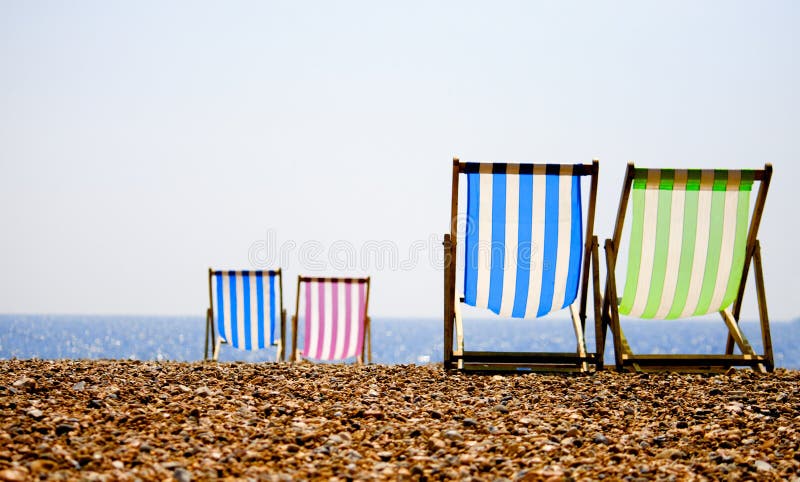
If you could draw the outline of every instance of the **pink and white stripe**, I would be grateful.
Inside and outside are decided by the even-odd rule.
[[[366,297],[366,284],[357,279],[333,279],[331,280],[303,280],[305,303],[305,341],[302,356],[325,361],[344,359],[361,355],[363,346],[365,321]]]

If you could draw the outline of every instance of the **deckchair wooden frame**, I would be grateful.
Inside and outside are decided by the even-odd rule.
[[[725,354],[714,355],[694,354],[647,355],[633,353],[621,327],[620,321],[615,271],[624,222],[635,172],[634,163],[628,163],[620,200],[613,237],[605,241],[607,276],[602,312],[602,326],[596,336],[605,344],[606,332],[610,327],[613,336],[615,365],[618,370],[632,369],[636,371],[651,370],[713,371],[738,366],[747,366],[759,371],[771,371],[775,368],[764,285],[760,247],[757,236],[772,173],[772,164],[766,163],[764,169],[754,170],[754,181],[759,181],[759,187],[748,230],[744,266],[732,311],[726,308],[720,311],[720,315],[728,330]],[[751,259],[753,264],[764,354],[756,354],[746,337],[739,327],[739,317]],[[734,343],[742,354],[733,354]],[[599,361],[598,366],[602,363],[602,351],[598,350]]]
[[[366,282],[364,325],[364,330],[361,354],[355,358],[358,365],[363,364],[364,357],[366,356],[368,365],[372,363],[371,347],[371,319],[368,313],[370,290],[370,277],[320,277],[298,276],[297,283],[297,287],[295,313],[292,317],[292,349],[290,353],[290,362],[295,363],[300,356],[299,350],[297,348],[298,321],[300,302],[300,290],[302,282],[326,282],[341,281],[361,284]]]
[[[599,166],[599,161],[594,158],[590,165],[576,166],[575,175],[590,176],[591,180],[580,284],[580,308],[576,311],[574,303],[569,307],[577,343],[576,352],[514,352],[464,351],[463,330],[460,304],[465,299],[456,296],[456,263],[459,175],[466,172],[467,163],[460,162],[458,158],[453,158],[452,179],[450,233],[444,235],[444,348],[443,365],[446,370],[457,369],[467,371],[586,371],[590,363],[598,363],[596,355],[587,351],[585,343],[587,301],[590,266],[593,288],[595,332],[601,330],[600,310],[601,306],[598,244],[598,237],[593,234]],[[455,329],[457,349],[453,347]],[[599,342],[596,346],[598,351],[603,351]]]
[[[208,283],[209,307],[207,310],[205,339],[204,350],[204,360],[209,360],[209,351],[212,351],[212,360],[217,362],[220,348],[222,344],[227,344],[227,342],[217,337],[214,321],[214,302],[212,290],[212,280],[213,276],[219,273],[226,273],[230,271],[226,270],[215,270],[208,268]],[[278,293],[280,320],[280,338],[275,346],[277,346],[276,361],[278,362],[285,361],[285,339],[286,311],[283,306],[282,272],[279,268],[275,270],[248,270],[252,272],[259,272],[263,274],[275,274],[278,279]]]

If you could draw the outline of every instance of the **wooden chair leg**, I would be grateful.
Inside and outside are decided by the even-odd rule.
[[[463,321],[460,308],[460,303],[464,301],[462,297],[457,297],[457,301],[454,306],[455,323],[456,347],[453,355],[463,355],[464,349],[464,344]]]
[[[578,311],[574,303],[568,307],[569,309],[576,338],[576,353],[582,360],[579,364],[579,368],[581,372],[587,371],[588,367],[586,362],[587,354],[586,346],[583,327]]]
[[[213,352],[213,361],[218,361],[218,358],[221,345],[224,342],[220,339],[219,338],[216,342]]]
[[[366,327],[365,333],[367,338],[366,342],[367,350],[367,363],[372,364],[371,341],[371,318],[367,316],[365,321]]]
[[[616,254],[612,241],[608,239],[605,244],[607,265],[607,275],[606,294],[605,305],[606,303],[610,314],[610,326],[614,341],[615,362],[617,370],[622,370],[623,366],[622,351],[622,341],[618,310],[616,303],[617,298],[615,274]]]
[[[294,363],[297,359],[297,326],[298,324],[297,319],[297,315],[292,315],[292,348],[290,354],[290,363]]]
[[[287,314],[284,308],[281,312],[281,326],[280,347],[280,351],[278,361],[280,362],[284,362],[286,358],[286,339],[285,335],[286,331],[286,320]]]
[[[602,321],[602,296],[600,290],[599,257],[598,250],[599,245],[597,236],[593,236],[592,247],[592,276],[594,307],[594,318],[596,345],[596,370],[602,370],[604,362],[605,332],[605,327]]]
[[[773,350],[769,322],[767,304],[765,291],[760,250],[760,244],[758,240],[755,241],[754,264],[754,270],[761,328],[764,355],[766,359],[766,370],[771,373],[774,369],[774,365]]]
[[[444,251],[444,295],[443,346],[443,365],[445,370],[453,368],[452,364],[453,352],[453,327],[454,315],[453,311],[454,299],[454,287],[451,282],[452,276],[450,271],[455,269],[452,253],[453,243],[450,234],[445,234],[443,243]]]
[[[211,328],[210,315],[209,317],[210,308],[207,311],[205,335],[204,350],[204,360],[208,361],[209,343],[209,329]]]

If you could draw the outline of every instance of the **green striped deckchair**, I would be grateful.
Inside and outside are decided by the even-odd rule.
[[[774,367],[757,232],[772,171],[770,164],[760,170],[637,169],[632,163],[628,165],[613,238],[606,241],[608,279],[603,309],[602,338],[609,324],[614,338],[616,368],[679,367],[705,370],[718,367],[747,366],[771,371]],[[718,311],[730,332],[724,355],[706,354],[642,355],[633,353],[621,328],[619,315],[636,318],[665,320],[703,315]],[[753,260],[764,350],[763,355],[756,354],[737,324],[750,260]],[[615,278],[616,260],[629,197],[633,199],[626,280],[622,297],[618,299]],[[752,216],[750,212],[751,190],[757,180],[760,184]],[[733,354],[734,342],[742,354]]]

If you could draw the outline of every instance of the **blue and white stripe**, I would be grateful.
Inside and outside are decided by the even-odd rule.
[[[218,332],[221,339],[238,349],[245,350],[263,349],[275,344],[276,308],[276,293],[275,280],[277,273],[273,271],[215,271],[212,286],[214,290],[215,310]]]
[[[532,165],[467,163],[465,170],[468,179],[465,278],[465,302],[469,305],[488,309],[500,315],[521,318],[539,317],[571,305],[577,297],[583,246],[580,174],[582,165]]]

